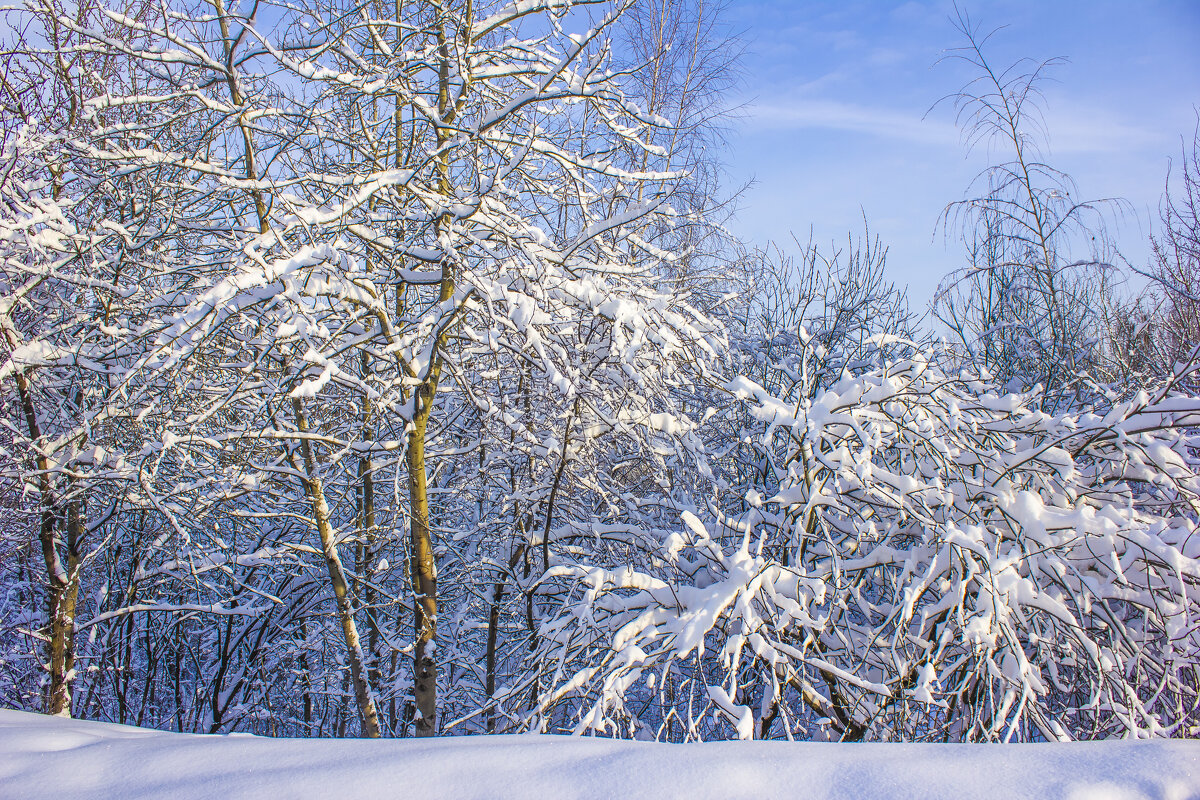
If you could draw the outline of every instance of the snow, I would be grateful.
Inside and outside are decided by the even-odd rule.
[[[241,735],[211,736],[179,734],[0,710],[0,794],[4,797],[139,798],[363,798],[417,795],[440,798],[662,798],[795,798],[799,800],[937,798],[1039,798],[1046,800],[1186,800],[1200,797],[1200,743],[1173,739],[1059,744],[970,745],[729,742],[682,745],[538,735],[442,738],[431,740],[284,740]]]

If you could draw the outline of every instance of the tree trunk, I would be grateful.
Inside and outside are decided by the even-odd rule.
[[[485,686],[487,708],[486,727],[488,733],[495,733],[495,708],[494,704],[496,655],[500,609],[500,604],[503,598],[504,584],[501,580],[494,584],[492,603],[490,608],[486,652],[486,663]]]
[[[379,643],[382,638],[377,607],[379,599],[375,577],[380,545],[374,503],[374,468],[370,453],[359,458],[358,473],[360,488],[360,505],[359,514],[361,558],[359,568],[362,584],[362,598],[365,607],[368,639],[366,655],[369,684],[376,687],[384,685],[379,655]],[[374,441],[375,436],[372,421],[373,409],[370,397],[364,393],[360,402],[363,419],[362,441],[367,442]],[[370,362],[365,350],[359,355],[364,381],[368,378]]]
[[[411,513],[411,562],[412,582],[415,594],[414,605],[415,648],[414,655],[414,698],[416,705],[416,735],[431,736],[436,734],[436,693],[437,673],[434,655],[437,618],[437,586],[430,527],[427,479],[425,464],[425,435],[429,412],[426,398],[427,383],[418,388],[419,404],[409,437],[407,459]]]
[[[343,567],[340,559],[321,480],[316,474],[316,464],[308,438],[301,438],[301,448],[305,471],[303,482],[305,490],[309,497],[331,582],[335,593],[337,609],[342,626],[356,699],[361,718],[363,737],[378,738],[380,733],[375,701],[367,679],[359,636],[353,614],[353,608]],[[293,407],[298,431],[303,434],[309,431],[300,399],[293,397]]]
[[[69,502],[67,515],[68,563],[64,583],[53,582],[51,589],[50,684],[47,706],[47,714],[71,717],[71,686],[74,676],[75,638],[75,617],[79,585],[79,543],[82,537],[83,519],[82,502],[76,498]]]
[[[13,374],[22,411],[33,450],[41,507],[39,539],[47,574],[49,633],[47,666],[50,682],[45,701],[46,712],[53,715],[71,716],[70,691],[74,658],[75,607],[77,602],[79,561],[78,554],[82,525],[79,501],[71,500],[65,514],[62,505],[55,497],[51,481],[49,460],[42,450],[42,435],[31,388],[25,373],[18,369]],[[65,570],[58,551],[57,530],[66,521],[68,545],[68,562]],[[3,331],[10,350],[16,350],[19,341],[6,324]]]
[[[437,673],[435,656],[437,616],[437,583],[431,536],[425,451],[427,425],[437,391],[441,372],[441,349],[445,346],[446,336],[444,330],[437,338],[432,349],[428,373],[416,387],[406,455],[410,501],[411,571],[414,595],[414,700],[416,707],[416,735],[422,737],[436,735]],[[438,191],[444,197],[451,197],[450,166],[446,144],[454,134],[449,128],[457,113],[450,94],[451,56],[443,21],[438,21],[439,87],[438,107],[441,120],[436,132],[439,154],[435,162],[439,174]],[[453,265],[443,260],[439,299],[443,303],[453,295],[455,280]],[[441,214],[434,223],[440,241],[446,229],[449,214]]]

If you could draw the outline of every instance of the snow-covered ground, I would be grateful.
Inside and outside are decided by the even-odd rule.
[[[1045,800],[1186,800],[1200,797],[1200,742],[1150,741],[1038,745],[854,745],[772,742],[734,742],[676,745],[550,736],[457,737],[432,740],[281,740],[239,735],[215,736],[185,735],[0,710],[0,797],[141,800],[145,798],[320,798],[324,800],[419,797],[464,800],[471,798],[643,798],[798,798],[897,799],[1038,798]]]

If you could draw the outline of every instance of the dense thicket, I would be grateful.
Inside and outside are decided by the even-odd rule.
[[[715,55],[732,53],[715,6],[701,0],[398,1],[393,4],[63,5],[47,0],[15,15],[21,35],[7,49],[0,208],[0,586],[0,702],[15,707],[188,731],[310,736],[569,731],[678,740],[721,737],[982,740],[1195,734],[1200,573],[1194,343],[1186,325],[1195,260],[1193,175],[1156,250],[1173,323],[1132,332],[1104,326],[1109,305],[1063,287],[1065,227],[1079,212],[1028,179],[965,206],[976,259],[942,308],[959,340],[949,348],[924,339],[902,293],[884,280],[886,250],[868,235],[838,251],[807,248],[798,260],[738,247],[720,228],[719,164],[710,159],[723,117]],[[1027,92],[1034,73],[963,97],[968,109],[1017,148],[1007,176],[1032,164],[1019,112],[998,121],[981,112]]]

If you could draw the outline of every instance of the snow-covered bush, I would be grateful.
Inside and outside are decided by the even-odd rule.
[[[661,538],[655,569],[560,566],[550,572],[573,577],[576,588],[541,637],[542,656],[557,666],[557,683],[527,722],[533,726],[674,738],[727,736],[758,737],[980,741],[1192,735],[1195,731],[1200,574],[1195,439],[1186,426],[1200,421],[1200,400],[1162,390],[1113,403],[1106,413],[1051,416],[1038,410],[1035,394],[1002,394],[985,377],[949,374],[914,347],[911,356],[841,380],[812,399],[786,404],[744,377],[729,386],[767,425],[767,447],[785,476],[775,497],[751,497],[752,512],[739,520],[685,513],[686,531]]]

